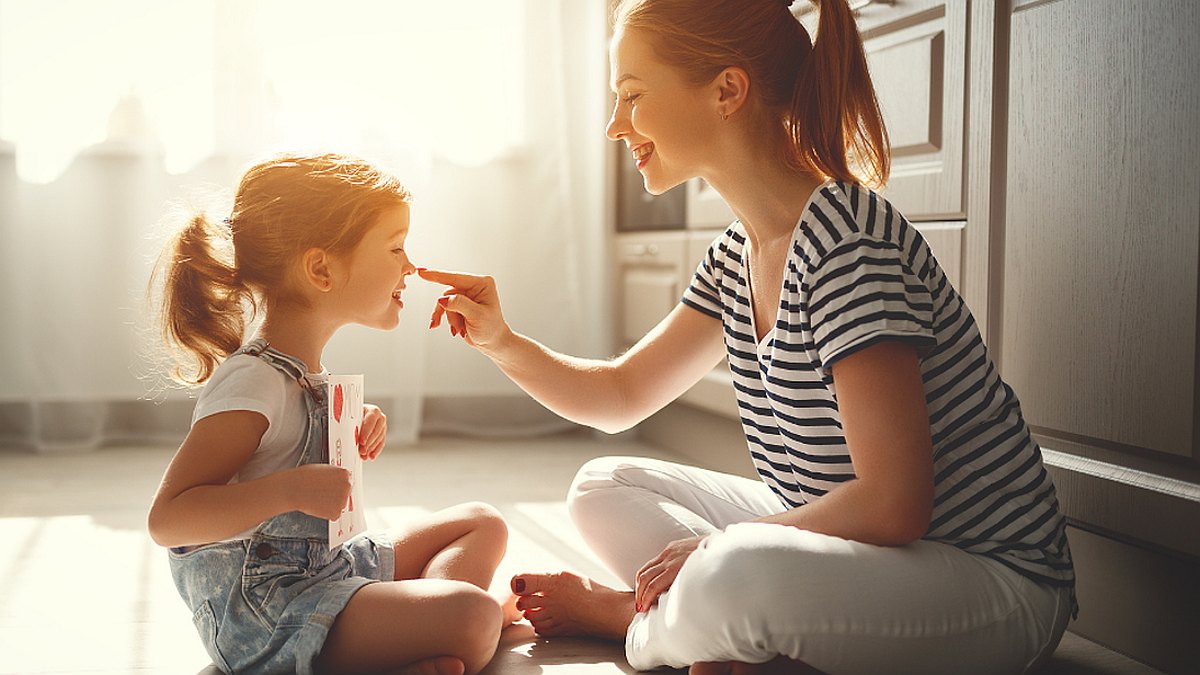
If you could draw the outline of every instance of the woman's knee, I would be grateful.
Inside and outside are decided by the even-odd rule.
[[[578,471],[568,491],[566,502],[573,517],[577,512],[586,512],[604,500],[606,491],[616,488],[628,487],[618,478],[622,471],[637,468],[637,458],[622,456],[605,456],[588,460]]]
[[[673,588],[681,612],[729,616],[750,616],[781,603],[787,603],[793,611],[802,609],[796,604],[820,595],[813,590],[831,581],[820,571],[828,561],[822,560],[820,552],[791,542],[784,546],[779,540],[793,534],[783,525],[755,524],[751,531],[740,524],[710,537],[688,559]]]

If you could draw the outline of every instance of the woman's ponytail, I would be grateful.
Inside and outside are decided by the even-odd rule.
[[[257,309],[254,294],[239,277],[230,256],[220,254],[231,249],[231,235],[228,226],[211,224],[204,215],[195,215],[169,242],[160,257],[151,281],[152,286],[162,278],[160,318],[163,336],[175,353],[176,367],[172,375],[179,381],[191,384],[200,384],[208,380],[219,363],[242,345],[248,318]]]
[[[852,13],[845,0],[813,0],[819,9],[818,29],[812,50],[800,66],[787,123],[799,164],[839,180],[866,183],[878,186],[885,184],[890,172],[890,151],[886,129],[870,77],[863,47]],[[850,165],[850,157],[862,174],[857,176]]]

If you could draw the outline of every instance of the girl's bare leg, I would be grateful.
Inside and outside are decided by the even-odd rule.
[[[491,506],[481,503],[467,503],[444,509],[412,523],[395,533],[394,549],[396,562],[395,580],[434,578],[465,581],[487,590],[491,583],[494,573],[505,553],[507,544],[507,527],[500,513]],[[506,624],[521,620],[521,612],[515,607],[516,596],[508,592],[496,597],[503,611],[503,620]]]
[[[412,523],[393,533],[395,557],[395,580],[427,578],[465,581],[483,589],[489,588],[494,573],[506,551],[508,532],[503,518],[495,508],[483,503],[467,503],[444,509]]]
[[[437,579],[418,579],[370,584],[360,589],[338,616],[330,632],[318,662],[320,672],[346,674],[390,672],[454,675],[459,663],[466,674],[478,673],[491,659],[498,645],[502,614],[499,604],[488,593],[469,583]]]
[[[356,593],[336,620],[320,657],[322,669],[332,673],[375,672],[403,668],[402,673],[417,675],[457,675],[477,672],[487,664],[497,647],[501,626],[521,618],[513,598],[494,598],[486,593],[507,546],[507,526],[498,511],[484,503],[468,503],[441,510],[394,532],[395,582],[368,585]]]

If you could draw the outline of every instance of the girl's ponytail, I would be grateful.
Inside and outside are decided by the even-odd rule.
[[[847,0],[813,0],[819,10],[818,31],[811,52],[801,65],[792,96],[791,111],[786,123],[801,167],[815,169],[832,178],[852,182],[863,181],[878,186],[885,184],[890,172],[890,153],[887,133],[869,73],[861,39]],[[847,157],[851,155],[862,175],[856,176]]]
[[[254,293],[240,279],[230,256],[222,256],[219,251],[231,249],[231,235],[228,226],[211,224],[203,214],[193,216],[168,244],[160,257],[151,281],[152,285],[161,277],[162,282],[160,318],[163,335],[175,353],[176,367],[172,375],[179,381],[191,384],[201,384],[209,379],[219,362],[240,347],[244,338],[248,312],[252,315],[256,308]]]

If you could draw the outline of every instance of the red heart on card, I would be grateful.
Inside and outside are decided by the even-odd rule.
[[[334,415],[335,421],[340,422],[344,399],[342,386],[339,384],[334,387],[333,399]]]
[[[360,427],[356,426],[354,429],[354,441],[356,446],[361,446],[360,435]]]

